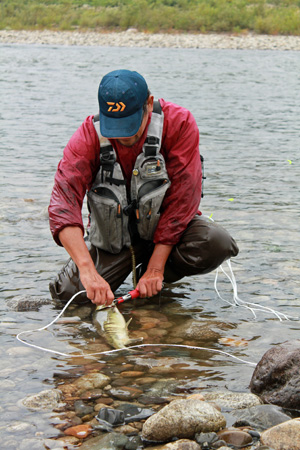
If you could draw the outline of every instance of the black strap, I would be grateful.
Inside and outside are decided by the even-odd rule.
[[[153,112],[158,113],[156,114],[161,114],[162,110],[160,103],[158,100],[155,100],[153,103]]]

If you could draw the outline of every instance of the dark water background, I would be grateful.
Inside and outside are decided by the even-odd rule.
[[[201,136],[201,151],[205,157],[205,195],[201,207],[202,212],[227,228],[239,243],[240,255],[232,261],[240,299],[261,304],[296,317],[300,316],[299,216],[300,88],[300,60],[298,52],[263,51],[152,49],[0,45],[0,113],[1,191],[0,195],[1,281],[0,413],[2,417],[0,427],[6,449],[18,448],[24,438],[54,436],[50,413],[36,413],[21,406],[20,401],[26,395],[56,386],[53,373],[82,366],[83,361],[56,356],[23,346],[15,337],[20,331],[42,327],[55,318],[60,310],[51,305],[42,307],[39,312],[15,312],[8,308],[7,301],[18,295],[49,298],[48,283],[66,259],[66,252],[54,244],[48,227],[47,208],[57,164],[67,141],[86,116],[97,112],[97,90],[99,81],[104,74],[119,67],[140,71],[145,77],[153,94],[189,108],[197,120]],[[209,343],[209,347],[225,351],[251,362],[257,362],[270,347],[281,342],[299,337],[299,321],[279,321],[274,315],[258,312],[256,320],[248,309],[229,306],[220,300],[214,288],[215,272],[205,276],[188,278],[167,289],[165,294],[172,303],[170,321],[179,324],[189,319],[219,320],[229,325],[222,336],[250,341],[246,347],[227,347],[218,341]],[[174,363],[179,361],[198,374],[201,387],[247,391],[254,367],[236,362],[228,356],[209,352],[173,351]],[[66,353],[74,351],[73,331],[61,323],[55,330],[33,335],[31,341]],[[100,339],[86,320],[86,333],[80,329],[76,342],[87,353],[96,349]],[[222,275],[217,287],[223,297],[232,301],[232,289],[226,277]],[[130,277],[119,292],[126,293],[132,286]],[[168,316],[168,307],[162,310]]]

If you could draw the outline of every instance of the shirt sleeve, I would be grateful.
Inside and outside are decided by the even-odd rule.
[[[154,243],[158,243],[174,245],[179,241],[188,224],[197,213],[201,214],[198,210],[201,198],[202,172],[199,148],[199,131],[193,115],[186,109],[176,105],[160,100],[165,117],[162,144],[162,152],[165,158],[167,169],[171,184],[166,193],[162,206],[160,219],[154,235]]]
[[[99,166],[99,141],[92,119],[90,115],[74,134],[71,138],[64,150],[63,157],[58,165],[48,210],[49,216],[50,229],[56,244],[61,245],[58,236],[61,230],[67,226],[75,226],[80,227],[84,235],[84,228],[82,218],[82,206],[86,191],[91,187],[92,181],[96,173]]]

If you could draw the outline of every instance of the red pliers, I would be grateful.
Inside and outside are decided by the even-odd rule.
[[[113,300],[113,302],[109,305],[98,305],[96,309],[97,310],[98,310],[115,306],[120,304],[124,302],[125,301],[133,299],[138,298],[140,294],[138,289],[136,289],[131,291],[126,294],[125,295]]]

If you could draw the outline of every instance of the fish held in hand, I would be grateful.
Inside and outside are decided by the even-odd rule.
[[[131,318],[127,323],[117,307],[114,306],[109,308],[103,309],[96,309],[93,318],[93,322],[99,334],[104,337],[108,344],[112,346],[113,348],[118,349],[124,348],[128,345],[132,345],[137,344],[142,342],[143,338],[131,339],[128,334],[128,328]]]

